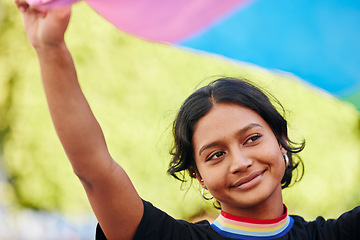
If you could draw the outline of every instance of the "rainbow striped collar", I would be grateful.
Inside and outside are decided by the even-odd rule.
[[[275,219],[263,220],[246,218],[234,216],[229,214],[222,211],[220,215],[211,225],[213,229],[221,235],[225,237],[236,239],[251,240],[263,240],[279,238],[289,232],[293,225],[294,221],[287,213],[287,209],[284,205],[286,211],[285,214],[280,217]]]

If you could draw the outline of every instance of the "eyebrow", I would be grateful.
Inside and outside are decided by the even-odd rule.
[[[249,124],[243,128],[238,131],[237,130],[236,134],[234,134],[238,136],[243,134],[251,129],[257,127],[261,127],[262,129],[262,126],[260,124],[256,123],[251,123]],[[200,148],[199,153],[199,157],[203,151],[207,149],[220,144],[220,143],[216,141],[205,145]]]

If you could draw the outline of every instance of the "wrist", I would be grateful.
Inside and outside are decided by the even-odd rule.
[[[47,55],[52,53],[56,53],[57,54],[66,51],[67,53],[67,47],[64,41],[53,44],[43,44],[35,45],[33,46],[37,54],[40,55],[46,54]]]

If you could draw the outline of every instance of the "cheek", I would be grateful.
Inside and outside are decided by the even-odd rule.
[[[272,160],[272,164],[278,168],[283,168],[285,164],[285,162],[283,157],[284,156],[280,154],[282,153],[274,155],[273,159]]]
[[[225,192],[227,188],[225,179],[226,178],[222,177],[209,176],[209,177],[205,182],[206,187],[210,194],[216,199],[220,200],[224,194],[224,190]]]
[[[285,161],[280,149],[275,149],[272,151],[267,151],[263,152],[263,154],[262,163],[267,164],[273,172],[275,172],[282,176],[284,174],[285,168]]]
[[[285,162],[282,154],[281,153],[279,154],[275,154],[273,158],[270,166],[273,173],[274,173],[274,177],[278,180],[281,181],[284,175],[285,171]]]
[[[209,189],[212,189],[216,191],[216,189],[223,187],[225,184],[224,182],[226,178],[226,173],[223,168],[219,167],[211,167],[203,165],[199,164],[201,165],[198,165],[198,170],[201,176],[204,181],[205,186]]]
[[[263,147],[262,151],[261,152],[265,155],[263,155],[265,158],[263,159],[266,159],[266,157],[267,156],[269,164],[279,165],[283,163],[284,163],[284,158],[280,147],[275,139],[267,141],[266,147]]]

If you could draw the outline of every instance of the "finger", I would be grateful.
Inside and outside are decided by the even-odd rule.
[[[38,11],[36,13],[39,17],[44,18],[45,18],[47,14],[47,11],[36,10]]]
[[[30,5],[26,2],[22,0],[15,0],[16,5],[17,5],[19,10],[23,13],[33,13],[42,18],[46,17],[48,11],[37,6],[34,6]]]
[[[28,3],[24,0],[14,0],[15,4],[18,6],[30,6],[29,3]]]
[[[71,5],[64,5],[66,6],[62,6],[54,8],[51,9],[46,12],[44,12],[40,13],[45,15],[43,16],[46,16],[46,14],[51,14],[52,17],[60,21],[63,21],[65,19],[69,19],[71,14]]]
[[[30,6],[26,1],[22,0],[15,0],[15,3],[19,10],[24,13],[28,10]]]

